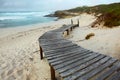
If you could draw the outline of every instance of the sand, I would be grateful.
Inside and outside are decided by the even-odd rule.
[[[69,19],[62,19],[60,20],[47,23],[41,24],[30,25],[26,27],[8,28],[4,29],[0,29],[0,80],[50,80],[50,69],[47,61],[45,57],[43,60],[40,60],[39,52],[39,48],[38,39],[41,35],[50,30],[56,29],[60,27],[64,24],[70,24],[71,18],[67,18]],[[81,14],[83,15],[72,18],[75,23],[77,23],[76,19],[79,19],[80,21],[80,27],[75,29],[71,34],[70,36],[66,37],[67,39],[71,40],[81,46],[91,50],[101,52],[108,55],[113,56],[114,53],[114,57],[118,58],[119,52],[120,52],[119,47],[120,49],[120,44],[119,39],[120,41],[120,36],[117,34],[120,34],[120,27],[111,29],[102,29],[94,28],[94,29],[89,26],[96,18],[94,16],[85,14]],[[95,36],[94,36],[88,40],[84,40],[85,36],[91,32],[95,32]]]

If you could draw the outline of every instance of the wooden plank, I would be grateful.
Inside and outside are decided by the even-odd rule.
[[[57,36],[56,34],[56,36],[52,36],[46,37],[48,36],[44,37],[39,38],[41,39],[45,39],[49,40],[58,39],[62,39],[62,35]]]
[[[97,56],[98,54],[94,54],[93,57],[91,56],[93,54],[92,52],[89,52],[88,55],[86,55],[76,58],[75,59],[65,62],[64,63],[57,65],[54,66],[55,69],[60,69],[60,68],[67,66],[73,63],[74,63],[81,60],[88,59],[88,60],[91,59],[88,57],[91,56],[93,58],[94,56]]]
[[[53,51],[61,49],[66,48],[70,46],[75,46],[75,44],[68,44],[64,45],[61,45],[54,47],[49,48],[51,47],[42,47],[43,51]],[[77,46],[77,45],[76,44],[76,46]]]
[[[67,51],[70,49],[75,48],[79,48],[79,46],[73,45],[74,46],[70,46],[62,48],[52,50],[46,51],[44,51],[44,53],[46,56],[50,56],[54,55],[54,57],[58,52],[58,54],[61,53],[66,50]],[[56,54],[54,54],[54,53],[55,53]]]
[[[41,46],[44,46],[57,44],[68,43],[72,43],[72,41],[64,40],[60,41],[62,40],[60,40],[56,41],[47,43],[46,42],[44,43],[40,43]]]
[[[120,71],[119,71],[115,73],[109,80],[120,80]]]
[[[104,67],[105,68],[109,66],[115,62],[117,60],[113,59],[111,59],[105,63],[105,61],[103,60],[98,61],[98,62],[93,64],[88,67],[81,70],[79,71],[75,69],[77,68],[73,68],[78,72],[76,72],[72,74],[67,77],[64,78],[64,80],[72,80],[76,79],[81,80],[79,79],[84,80],[80,78],[80,77],[86,73],[90,72],[90,71],[95,69],[96,67],[98,71],[100,69]],[[100,67],[101,65],[102,67]],[[105,66],[103,66],[103,65],[104,65]],[[100,68],[97,68],[98,67]],[[102,69],[102,70],[103,70],[104,69]]]
[[[76,49],[73,49],[69,51],[65,51],[56,53],[57,54],[52,53],[50,54],[46,54],[47,57],[49,57],[48,59],[50,59],[51,56],[52,58],[56,58],[66,56],[73,54],[81,53],[80,52],[80,51],[84,51],[84,52],[88,50],[79,49],[78,47],[78,49],[74,50]],[[72,52],[72,50],[73,50],[73,51]],[[76,52],[77,52],[78,53],[76,53]]]
[[[86,74],[85,74],[78,78],[78,80],[80,79],[83,80],[87,80],[91,78],[91,76],[94,76],[95,74],[95,73],[91,71],[89,72]],[[109,59],[110,61],[110,57],[105,57],[103,58],[102,59],[103,63],[108,61]],[[92,61],[93,61],[93,60],[92,59]],[[89,65],[89,62],[88,63]],[[93,63],[94,65],[94,62]],[[97,68],[96,67],[96,69],[97,69]],[[94,69],[94,71],[95,71],[95,70]]]
[[[79,26],[77,25],[66,25],[68,26],[64,26],[60,28],[58,28],[60,29],[55,31],[57,32],[61,31],[64,32],[66,30],[71,28],[72,27]]]
[[[50,39],[52,40],[44,39],[40,39],[38,40],[40,44],[49,43],[47,44],[51,43],[55,43],[54,42],[66,40],[67,39]]]
[[[78,46],[75,44],[70,43],[72,44],[70,44],[59,46],[52,48],[48,48],[44,47],[46,48],[42,47],[43,49],[43,51],[50,51],[57,50],[69,47],[70,46]]]
[[[90,65],[101,59],[104,59],[104,57],[105,56],[102,55],[98,56],[94,58],[90,59],[92,60],[85,61],[85,60],[82,62],[77,61],[76,63],[70,64],[70,65],[65,67],[60,70],[58,70],[60,74],[61,73],[67,71],[69,72],[71,69],[72,68],[79,66],[79,69],[81,69],[85,68]],[[108,57],[107,58],[108,60]]]
[[[70,75],[82,69],[81,67],[78,67],[84,63],[88,62],[88,61],[93,59],[97,57],[98,55],[99,57],[99,54],[95,54],[92,56],[90,56],[81,60],[82,61],[77,61],[75,62],[72,64],[70,65],[74,65],[74,64],[75,63],[76,66],[75,66],[72,68],[71,66],[70,70],[64,71],[63,73],[63,71],[59,74],[63,77],[65,77]],[[103,56],[102,55],[102,57],[103,57]],[[68,66],[69,66],[69,65],[68,64]]]
[[[61,32],[47,32],[41,36],[40,39],[53,39],[58,38],[62,38],[62,36]]]
[[[80,52],[73,53],[75,52],[68,52],[70,53],[56,55],[57,56],[47,57],[47,59],[50,60],[48,61],[52,63],[55,62],[59,63],[56,61],[63,59],[67,60],[64,58],[69,58],[68,54],[69,55],[72,55],[70,56],[75,55],[73,56],[80,55],[84,55],[86,53],[81,54]],[[85,52],[87,51],[82,51]]]
[[[92,77],[96,75],[94,74],[98,74],[96,73],[100,74],[98,73],[104,70],[104,69],[110,66],[115,62],[117,61],[114,59],[110,59],[107,61],[105,61],[105,63],[100,65],[92,70],[93,71],[90,71],[88,75],[85,76],[87,77],[83,76],[78,78],[78,80],[81,79],[87,80]],[[90,75],[90,73],[91,73],[91,74]]]
[[[76,49],[78,48],[83,49],[79,46],[75,45],[71,46],[70,46],[63,48],[54,50],[44,51],[46,54],[50,54],[55,53],[55,54],[60,52],[67,51],[77,48]]]
[[[86,55],[90,52],[88,51],[83,51],[79,52],[76,52],[74,55],[74,53],[70,55],[68,55],[61,57],[50,60],[48,61],[53,65],[61,64],[62,63],[73,59],[76,58]]]
[[[49,48],[47,49],[51,48],[49,49],[54,48],[55,48],[67,45],[71,45],[72,44],[73,46],[73,43],[67,42],[63,43],[56,44],[48,45],[42,45],[42,48]]]
[[[98,77],[96,80],[103,80],[110,76],[111,74],[120,69],[120,62],[118,60],[117,62],[113,64],[113,65],[110,69],[106,71],[102,74],[99,76]]]

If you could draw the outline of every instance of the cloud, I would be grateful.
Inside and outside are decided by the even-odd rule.
[[[35,11],[39,10],[37,11],[44,10],[54,10],[63,9],[67,9],[79,6],[87,5],[91,5],[89,6],[93,5],[102,4],[106,4],[116,2],[120,2],[120,0],[0,0],[0,10],[3,11],[7,10],[8,11],[12,11],[16,10],[14,11],[19,10],[17,11],[22,10],[30,11],[31,10]]]

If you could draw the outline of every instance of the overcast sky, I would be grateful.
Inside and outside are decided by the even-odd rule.
[[[74,7],[87,5],[89,6],[101,4],[107,4],[116,2],[120,2],[120,0],[0,0],[0,11],[41,11],[54,10],[58,10],[65,9],[74,8]]]

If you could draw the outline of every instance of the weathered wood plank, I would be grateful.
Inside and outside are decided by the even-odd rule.
[[[96,80],[103,80],[110,76],[111,74],[120,69],[120,62],[118,60],[117,62],[113,64],[113,65],[110,69],[106,71],[102,74],[99,76],[98,77]]]
[[[62,67],[60,71],[58,68],[58,70],[60,73],[68,71],[68,73],[71,69],[72,68],[79,66],[79,69],[81,69],[85,68],[90,65],[96,62],[101,59],[104,59],[104,56],[102,55],[95,57],[90,60],[86,61],[84,60],[83,62],[79,62],[79,61],[75,63],[69,65],[63,68]],[[105,58],[108,59],[108,58],[109,57]]]
[[[103,60],[98,61],[98,62],[91,65],[90,66],[79,71],[80,70],[75,70],[78,68],[74,68],[74,70],[78,71],[76,72],[75,73],[70,75],[67,77],[66,76],[64,80],[73,80],[77,79],[80,80],[78,79],[84,80],[78,77],[80,77],[86,73],[90,72],[90,71],[95,69],[96,68],[97,68],[97,70],[101,69],[101,68],[105,67],[104,68],[109,66],[115,62],[117,60],[113,59],[111,59],[105,63],[105,61]],[[98,66],[101,66],[101,65],[105,65],[101,67]],[[99,68],[98,68],[96,67],[99,67]],[[104,69],[102,69],[102,70],[103,70]]]
[[[68,47],[67,49],[63,48],[61,51],[57,50],[45,53],[47,57],[51,57],[56,56],[63,57],[61,56],[59,55],[65,55],[63,56],[71,54],[73,52],[84,50],[77,46],[73,47]]]
[[[66,48],[70,46],[78,46],[75,44],[70,43],[72,44],[63,45],[52,48],[53,47],[50,48],[42,47],[43,49],[43,51],[52,51],[61,49]]]
[[[49,43],[47,44],[56,42],[66,40],[66,39],[61,38],[63,39],[48,39],[50,40],[46,39],[40,39],[38,40],[40,44],[44,44],[47,43]]]
[[[91,78],[91,76],[94,76],[96,74],[91,71],[89,72],[88,73],[83,75],[84,76],[79,77],[78,80],[80,79],[83,80],[87,80]],[[106,57],[102,58],[103,61],[106,62],[111,58],[109,57]],[[95,63],[94,61],[93,64]],[[93,60],[92,59],[92,61],[93,61]],[[89,62],[88,63],[89,65]]]
[[[91,52],[88,53],[88,55],[86,55],[76,58],[70,61],[68,61],[58,65],[54,66],[55,69],[59,69],[66,66],[68,66],[68,65],[76,62],[81,60],[88,59],[89,60],[90,58],[93,58],[94,56],[97,56],[98,54],[95,54]],[[93,57],[91,55],[93,55]],[[89,57],[90,55],[91,57]],[[94,54],[94,55],[93,54]]]
[[[51,39],[62,38],[63,34],[62,36],[61,32],[47,32],[41,36],[40,39]]]
[[[46,42],[42,44],[39,45],[45,46],[58,44],[67,43],[72,43],[72,41],[64,40],[56,40],[58,41],[50,42],[46,43]]]
[[[73,45],[73,43],[67,42],[63,43],[62,43],[50,45],[42,45],[42,47],[48,49],[60,47],[69,45]]]
[[[60,31],[64,32],[66,30],[72,28],[70,27],[75,27],[79,25],[73,25],[75,24],[71,25],[66,25],[61,27],[61,28],[54,30],[52,31],[55,32],[62,32]]]
[[[68,56],[69,55],[62,57],[51,60],[48,61],[53,65],[61,64],[62,63],[67,61],[72,60],[76,58],[81,57],[88,54],[90,52],[88,51],[81,51],[81,54],[80,52],[76,52],[74,55],[74,53]]]
[[[118,72],[117,72],[108,80],[120,80],[120,71]]]
[[[63,48],[53,50],[45,51],[43,51],[47,54],[50,54],[55,53],[55,54],[60,52],[72,50],[70,49],[76,49],[74,48],[78,49],[77,48],[83,49],[81,47],[76,45],[71,45],[73,46],[70,46]]]
[[[47,57],[50,57],[48,59],[61,57],[68,56],[72,54],[72,55],[75,54],[81,53],[79,51],[83,52],[84,51],[84,52],[89,50],[84,50],[78,48],[78,49],[71,51],[65,51],[54,54],[53,52],[53,55],[48,55],[46,54]]]
[[[79,68],[80,64],[82,64],[92,59],[93,59],[99,55],[97,53],[96,55],[88,57],[89,58],[85,58],[80,61],[77,61],[75,62],[76,64],[77,65],[72,68],[70,68],[70,70],[65,71],[59,74],[63,77],[66,77],[82,69],[81,68],[80,66]],[[102,55],[102,57],[103,57],[103,56]]]

